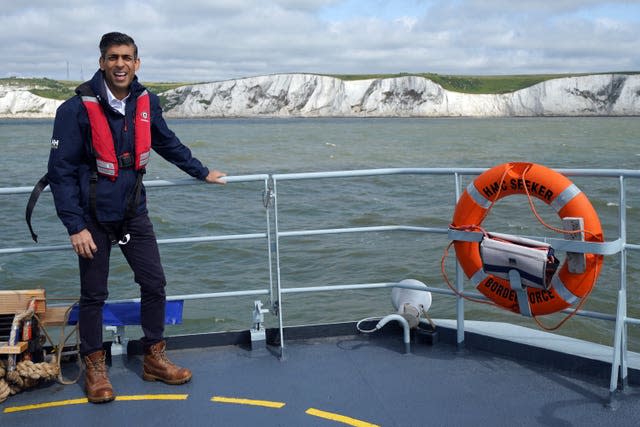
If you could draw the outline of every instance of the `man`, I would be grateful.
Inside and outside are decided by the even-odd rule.
[[[152,225],[148,216],[142,177],[152,148],[164,158],[192,176],[210,183],[225,184],[224,173],[206,168],[174,134],[163,119],[158,97],[148,92],[138,81],[135,73],[141,67],[134,39],[125,34],[113,32],[104,35],[100,42],[99,69],[91,80],[76,88],[77,95],[61,105],[56,113],[48,171],[49,182],[54,198],[57,214],[67,229],[74,251],[78,254],[81,286],[79,314],[80,351],[85,365],[85,389],[88,400],[95,403],[112,401],[115,397],[107,372],[102,344],[102,307],[108,295],[107,284],[111,246],[118,242],[141,290],[141,324],[144,335],[142,342],[144,348],[143,379],[150,381],[158,380],[171,384],[180,384],[190,381],[192,374],[190,370],[175,365],[166,357],[164,337],[165,302],[165,278]]]

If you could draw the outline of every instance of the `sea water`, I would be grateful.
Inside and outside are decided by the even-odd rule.
[[[489,167],[509,161],[536,162],[552,168],[606,168],[637,169],[640,161],[640,121],[636,118],[511,118],[375,119],[251,119],[169,120],[170,127],[203,163],[232,175],[372,169],[378,168]],[[394,225],[447,228],[455,203],[453,178],[445,176],[401,175],[278,182],[278,225],[280,231]],[[446,288],[441,262],[448,242],[445,235],[410,232],[384,232],[281,238],[281,280],[284,288],[390,282],[413,278],[435,287]],[[251,182],[214,186],[201,185],[148,189],[148,207],[159,239],[208,235],[229,235],[265,232],[266,224],[262,182]],[[192,244],[161,245],[168,295],[263,289],[269,289],[269,267],[265,238]],[[70,251],[0,255],[0,289],[24,289],[44,287],[51,302],[77,299],[79,292],[76,256]],[[0,187],[31,186],[45,173],[53,120],[1,120],[0,125]],[[282,300],[284,325],[351,320],[392,313],[389,289],[360,291],[286,294]],[[167,327],[170,334],[250,328],[254,296],[186,301],[182,325]],[[618,179],[577,177],[572,179],[589,197],[601,219],[607,241],[618,238]],[[505,232],[529,235],[550,234],[535,220],[524,197],[516,196],[501,200],[484,225]],[[33,246],[23,217],[28,194],[0,196],[0,248]],[[614,314],[619,280],[619,255],[605,257],[603,272],[584,309]],[[50,193],[44,193],[32,218],[42,245],[68,244],[68,237],[55,214]],[[613,322],[572,317],[558,333],[612,345]],[[140,296],[130,271],[118,249],[113,248],[109,299],[131,298]],[[507,321],[538,329],[534,321],[493,307],[467,302],[465,308],[466,319]],[[640,243],[638,179],[627,179],[628,243]],[[629,316],[640,317],[638,252],[628,253]],[[154,153],[145,180],[186,178],[186,175]],[[455,299],[437,293],[429,314],[434,318],[455,316]],[[640,335],[630,328],[630,349],[640,350]],[[452,250],[445,262],[445,270],[452,278],[455,256]],[[539,319],[547,325],[555,325],[566,315],[558,314]],[[538,204],[542,217],[556,219],[544,204]],[[278,319],[266,314],[267,326],[277,326]],[[270,305],[267,297],[260,297],[266,306]],[[131,335],[141,334],[134,327]]]

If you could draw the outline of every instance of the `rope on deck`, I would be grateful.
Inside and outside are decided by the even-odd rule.
[[[67,384],[62,377],[60,363],[60,354],[49,357],[51,358],[47,361],[36,363],[28,359],[15,363],[15,355],[10,355],[14,359],[8,360],[0,360],[0,403],[4,402],[10,395],[14,395],[26,389],[34,387],[42,381],[49,381],[57,379],[62,383]],[[51,342],[50,338],[34,309],[35,308],[33,299],[28,308],[24,311],[15,315],[13,321],[11,334],[9,343],[13,345],[17,341],[16,331],[23,321],[30,320],[34,317],[38,319],[41,329]],[[65,325],[68,320],[70,309],[65,313]],[[67,339],[63,339],[58,349],[62,349]],[[64,337],[64,328],[62,328],[61,339]]]
[[[48,381],[56,379],[59,373],[58,365],[55,356],[52,361],[36,363],[30,360],[24,360],[16,364],[16,369],[12,371],[7,371],[6,361],[0,361],[0,403],[4,401],[10,396],[18,393],[28,388],[35,387],[41,381]]]

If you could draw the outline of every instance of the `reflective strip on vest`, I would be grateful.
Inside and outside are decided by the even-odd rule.
[[[96,159],[96,165],[98,173],[108,176],[113,177],[117,176],[117,163],[111,163],[103,161],[99,159]]]

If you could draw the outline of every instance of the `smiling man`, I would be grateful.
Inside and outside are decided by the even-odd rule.
[[[137,55],[137,50],[135,45],[116,45],[110,47],[103,53],[99,60],[100,68],[103,71],[106,84],[113,95],[120,100],[124,99],[129,93],[129,88],[135,77],[135,72],[140,68],[140,60]]]
[[[165,305],[165,278],[153,227],[148,216],[145,191],[142,179],[152,149],[164,158],[195,178],[211,183],[224,184],[224,173],[206,168],[166,125],[157,96],[147,91],[137,80],[136,73],[140,66],[137,47],[133,39],[125,34],[114,32],[103,35],[100,43],[99,69],[90,80],[76,88],[77,95],[63,103],[56,112],[48,170],[48,177],[58,215],[69,233],[72,246],[78,257],[80,274],[79,326],[81,353],[85,366],[85,390],[89,401],[96,403],[112,401],[115,396],[107,374],[102,338],[102,308],[108,295],[107,284],[111,246],[118,244],[133,272],[141,294],[141,324],[144,335],[142,342],[144,348],[143,379],[150,381],[162,381],[169,384],[181,384],[191,380],[191,370],[174,365],[166,356],[164,335]]]

